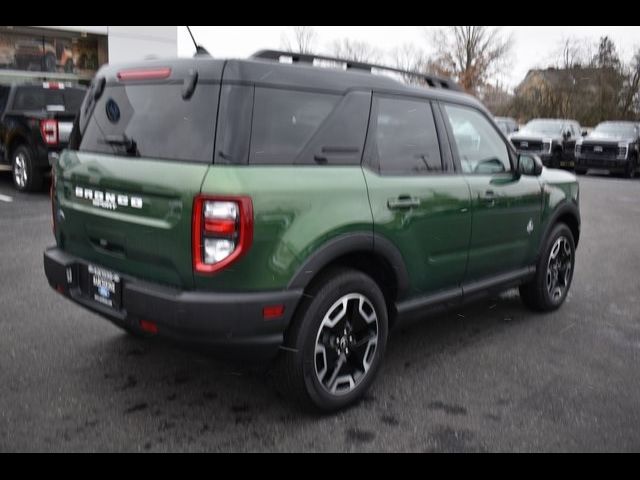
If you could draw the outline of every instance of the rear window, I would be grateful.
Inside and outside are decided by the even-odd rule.
[[[86,91],[83,89],[74,88],[56,89],[47,89],[35,86],[33,87],[22,87],[17,90],[14,98],[13,105],[14,110],[22,110],[37,111],[51,109],[51,110],[62,111],[74,114],[78,112],[83,101]]]
[[[198,161],[212,163],[213,157],[215,127],[219,90],[219,85],[199,84],[190,99],[184,99],[182,94],[183,84],[107,85],[96,103],[90,94],[82,108],[71,137],[70,148],[75,150],[124,156],[135,156],[173,160]]]

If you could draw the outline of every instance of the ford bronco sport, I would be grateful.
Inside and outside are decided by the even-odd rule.
[[[56,246],[44,252],[44,268],[50,285],[64,296],[134,334],[166,337],[200,344],[231,354],[274,360],[281,384],[291,396],[326,412],[342,408],[358,400],[370,386],[382,363],[390,327],[401,320],[518,286],[527,306],[543,312],[559,308],[566,298],[571,284],[580,229],[577,181],[571,173],[544,169],[537,156],[518,155],[485,108],[448,80],[422,75],[425,88],[408,86],[388,76],[371,73],[373,66],[321,57],[321,61],[346,64],[346,71],[318,67],[311,56],[264,51],[247,60],[186,59],[102,67],[90,88],[72,132],[70,144],[55,166],[52,202]],[[289,64],[277,60],[288,55]]]

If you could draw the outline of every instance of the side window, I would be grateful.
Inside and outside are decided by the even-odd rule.
[[[425,174],[443,171],[442,159],[431,104],[427,101],[399,98],[379,97],[377,101],[377,114],[375,128],[375,134],[372,140],[372,154],[381,174],[398,175]]]
[[[301,152],[337,105],[341,97],[337,95],[256,87],[254,105],[249,164],[293,164]]]
[[[452,130],[463,172],[469,174],[493,174],[511,171],[511,166],[508,148],[498,133],[484,115],[475,109],[453,105],[445,104],[444,109]]]

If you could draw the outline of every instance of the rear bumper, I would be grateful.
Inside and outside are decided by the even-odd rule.
[[[122,275],[122,308],[118,310],[109,309],[89,298],[82,286],[83,280],[81,272],[89,263],[69,255],[56,247],[44,252],[44,268],[49,284],[60,293],[80,305],[108,319],[118,325],[141,332],[140,320],[156,323],[158,329],[157,336],[185,343],[203,346],[215,353],[228,358],[255,359],[274,358],[283,342],[284,332],[290,321],[303,292],[298,290],[252,293],[220,293],[185,291],[150,283]],[[263,318],[263,308],[276,305],[284,305],[284,315],[270,321]]]
[[[628,159],[618,159],[597,157],[593,157],[586,155],[581,155],[576,158],[576,167],[585,169],[589,168],[606,170],[618,172],[621,172],[626,170],[628,163]]]
[[[34,160],[36,164],[44,169],[49,168],[56,163],[61,153],[67,145],[62,145],[55,147],[48,147],[44,145],[37,145],[35,149],[35,156]]]

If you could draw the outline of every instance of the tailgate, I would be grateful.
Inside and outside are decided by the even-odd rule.
[[[191,217],[193,200],[210,165],[205,164],[120,158],[113,156],[66,151],[58,162],[56,177],[57,203],[63,214],[63,219],[57,221],[58,244],[66,251],[97,265],[153,282],[189,289],[193,284],[191,244]]]
[[[70,138],[68,150],[63,153],[55,168],[57,194],[64,216],[57,224],[58,245],[69,253],[122,274],[185,289],[193,288],[191,241],[191,221],[194,197],[199,193],[203,179],[213,159],[216,119],[222,61],[174,60],[167,63],[148,63],[121,67],[108,65],[99,71],[81,107]]]

